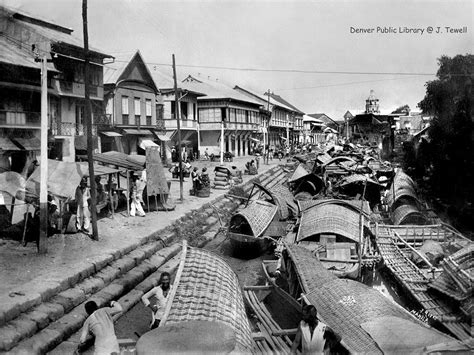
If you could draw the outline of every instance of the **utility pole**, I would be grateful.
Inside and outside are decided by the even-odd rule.
[[[85,117],[87,140],[87,155],[89,171],[89,175],[91,194],[91,203],[90,207],[91,211],[92,233],[92,239],[99,240],[98,234],[97,221],[96,201],[97,195],[96,191],[93,158],[92,149],[93,151],[92,121],[92,110],[90,97],[89,66],[89,55],[88,32],[87,7],[87,0],[83,0],[82,5],[83,28],[84,46],[84,52],[85,60],[84,64],[85,100]]]
[[[269,115],[267,119],[265,120],[263,129],[264,141],[264,151],[263,149],[264,155],[264,163],[265,161],[265,156],[267,152],[266,150],[266,146],[269,145],[269,135],[268,131],[269,123],[271,119],[270,104],[270,93],[271,93],[270,89],[268,89],[267,94],[267,112],[269,112]],[[268,166],[268,160],[267,158],[266,163]],[[268,145],[267,143],[268,140]],[[267,137],[267,141],[266,139]]]
[[[224,119],[222,116],[221,121],[221,132],[220,149],[220,164],[221,166],[224,165],[223,159],[224,153]]]
[[[178,146],[178,160],[179,168],[180,190],[180,201],[183,201],[183,178],[182,163],[181,140],[180,116],[178,92],[177,84],[177,80],[175,60],[175,56],[176,55],[172,54],[172,58],[173,74],[174,82],[175,104],[175,115],[177,120]]]
[[[48,141],[48,113],[47,90],[47,59],[45,54],[41,61],[41,129],[40,136],[41,140],[40,153],[41,154],[40,161],[40,194],[39,198],[40,208],[40,225],[39,238],[37,246],[39,254],[45,254],[47,250],[48,210],[47,195],[48,165],[47,143]]]

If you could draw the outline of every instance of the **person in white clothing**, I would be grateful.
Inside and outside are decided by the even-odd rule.
[[[87,186],[87,182],[86,179],[82,179],[79,186],[77,187],[75,195],[75,200],[77,205],[76,218],[76,227],[78,231],[83,232],[90,235],[90,218],[89,201],[91,197],[90,190]]]
[[[303,355],[310,354],[324,354],[327,340],[332,344],[340,343],[341,337],[337,334],[328,326],[318,320],[316,308],[312,305],[307,305],[303,307],[303,318],[299,326],[291,348],[291,354],[295,354],[299,346],[301,346],[301,352]]]
[[[169,292],[172,286],[170,282],[170,274],[167,272],[163,272],[161,275],[157,286],[153,288],[145,294],[143,295],[141,299],[145,306],[150,308],[152,311],[152,321],[150,325],[150,329],[154,329],[158,327],[164,314],[166,306],[168,300]],[[154,296],[156,299],[156,304],[152,305],[149,299]]]
[[[92,334],[95,338],[94,347],[94,355],[102,355],[119,354],[120,351],[118,341],[115,332],[112,316],[123,311],[122,307],[118,302],[112,301],[109,307],[98,308],[97,304],[93,301],[90,301],[85,304],[86,311],[89,316],[84,323],[81,334],[79,348],[82,348],[86,341],[88,334]]]

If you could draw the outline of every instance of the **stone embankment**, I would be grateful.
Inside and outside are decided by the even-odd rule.
[[[209,203],[204,204],[201,208],[188,212],[170,226],[143,237],[140,242],[99,259],[65,276],[63,282],[50,285],[38,285],[38,293],[36,297],[3,308],[0,312],[0,351],[15,354],[40,354],[52,351],[58,354],[69,353],[76,348],[79,340],[79,332],[86,317],[84,302],[94,299],[99,306],[107,305],[113,300],[118,300],[126,312],[139,302],[142,295],[156,285],[159,275],[165,271],[173,273],[177,268],[179,261],[180,241],[185,238],[192,244],[202,247],[219,232],[223,230],[222,216],[232,214],[243,201],[232,197],[221,196]],[[263,186],[270,187],[286,180],[286,172],[280,167],[274,167],[258,177]],[[253,183],[249,181],[241,186],[244,192],[249,193]]]

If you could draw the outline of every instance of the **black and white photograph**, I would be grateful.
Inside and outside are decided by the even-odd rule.
[[[474,1],[463,0],[0,0],[0,354],[102,355],[313,354],[473,354],[474,346],[472,327],[474,271]]]

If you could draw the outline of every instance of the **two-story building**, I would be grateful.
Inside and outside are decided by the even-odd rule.
[[[252,143],[252,135],[258,132],[261,122],[261,103],[220,82],[190,75],[182,81],[187,89],[196,92],[202,93],[206,95],[198,97],[198,110],[200,149],[200,154],[220,154],[221,127],[221,123],[224,122],[224,151],[233,153],[236,156],[243,156],[251,153]]]
[[[270,92],[270,96],[277,102],[284,105],[292,110],[290,114],[291,118],[289,120],[290,125],[289,128],[289,134],[290,144],[298,144],[304,142],[303,122],[304,112],[303,112],[283,98],[279,95]]]
[[[260,95],[247,89],[237,86],[236,85],[235,89],[245,95],[259,102],[268,114],[267,119],[263,121],[263,129],[268,135],[266,140],[268,145],[275,148],[285,146],[288,139],[290,144],[300,142],[300,132],[303,133],[303,113],[296,109],[285,104],[283,99],[277,95],[265,93],[264,95]],[[265,112],[262,112],[262,117],[265,117]],[[278,96],[281,100],[276,100]],[[296,123],[296,132],[295,129],[295,121]]]
[[[35,59],[47,58],[49,62],[48,67],[48,126],[50,135],[49,150],[50,157],[73,162],[77,151],[85,153],[84,118],[85,101],[84,96],[84,53],[82,40],[72,35],[73,30],[4,6],[0,6],[0,37],[3,47],[2,51],[3,63],[2,75],[0,79],[2,88],[0,110],[0,128],[4,135],[22,140],[22,151],[39,152],[40,104],[40,74],[39,63]],[[92,47],[89,53],[90,63],[90,77],[93,120],[94,125],[100,124],[103,119],[102,112],[103,88],[103,73],[102,66],[105,59],[112,57]],[[31,153],[29,158],[34,159]]]
[[[163,106],[161,96],[149,69],[138,50],[124,65],[120,66],[116,63],[106,66],[104,75],[105,101],[105,115],[110,118],[110,126],[102,128],[100,133],[101,141],[101,147],[103,151],[115,150],[129,154],[139,154],[144,155],[147,146],[158,145],[155,141],[161,129],[160,123],[163,115]]]
[[[164,140],[169,139],[170,143],[162,146],[167,149],[167,159],[171,159],[171,153],[170,148],[178,146],[178,136],[177,132],[178,124],[177,118],[179,115],[180,121],[181,141],[183,149],[186,149],[188,156],[198,155],[200,144],[199,126],[198,117],[198,98],[206,95],[187,87],[187,84],[177,80],[177,87],[179,104],[177,106],[175,99],[174,81],[172,72],[172,68],[164,69],[153,65],[150,70],[154,80],[159,89],[162,96],[163,104],[163,114],[162,119],[159,123],[162,133],[159,137]]]

